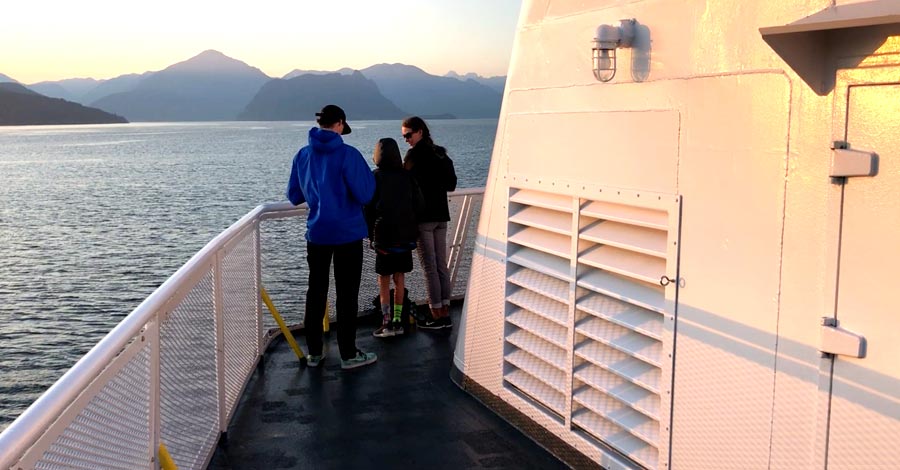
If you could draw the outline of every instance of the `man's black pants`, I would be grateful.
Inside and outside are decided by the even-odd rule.
[[[361,279],[363,252],[362,239],[342,245],[323,245],[307,242],[307,258],[309,274],[304,325],[309,355],[321,355],[323,348],[323,323],[329,286],[329,271],[334,258],[334,273],[336,293],[336,319],[338,323],[337,339],[342,359],[350,359],[356,356],[357,351],[355,343],[358,308],[358,297]]]

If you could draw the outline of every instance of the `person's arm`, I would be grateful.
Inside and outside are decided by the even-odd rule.
[[[445,176],[445,191],[452,192],[456,190],[458,180],[453,163],[448,155],[446,158],[445,166],[447,167],[447,173]]]
[[[375,189],[375,183],[373,174],[359,151],[352,147],[348,146],[348,153],[344,161],[343,168],[343,173],[344,181],[350,192],[351,196],[361,204],[364,205],[368,203],[372,200]]]
[[[286,192],[286,196],[291,203],[295,205],[299,205],[306,201],[305,196],[302,191],[299,180],[298,167],[298,160],[300,155],[300,151],[293,159],[291,170]]]
[[[448,192],[455,191],[457,184],[457,177],[452,160],[447,153],[445,148],[436,145],[437,154],[440,168],[443,173],[442,176],[442,180],[444,185],[444,189]]]
[[[365,206],[364,213],[368,229],[368,237],[371,243],[374,241],[374,229],[377,213],[376,211],[379,198],[379,186],[376,179],[375,191],[371,201]]]

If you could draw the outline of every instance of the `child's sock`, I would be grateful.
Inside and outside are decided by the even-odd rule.
[[[383,316],[383,324],[387,324],[390,323],[391,319],[391,305],[387,304],[382,304],[381,307],[382,312]]]
[[[393,321],[397,322],[401,321],[402,309],[402,304],[395,304],[393,307]]]

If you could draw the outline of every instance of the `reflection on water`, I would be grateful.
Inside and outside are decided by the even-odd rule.
[[[261,202],[282,200],[292,156],[306,140],[306,131],[313,123],[280,122],[228,123],[159,123],[95,126],[37,126],[0,128],[0,354],[0,429],[4,428],[96,342],[214,236]],[[436,142],[447,147],[456,164],[461,187],[484,186],[498,120],[448,120],[429,122]],[[345,138],[369,160],[377,139],[393,136],[405,150],[398,121],[352,121],[354,132]]]

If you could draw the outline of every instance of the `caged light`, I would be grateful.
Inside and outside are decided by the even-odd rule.
[[[635,19],[620,20],[620,26],[606,25],[601,25],[597,27],[592,49],[592,60],[593,72],[596,79],[602,82],[608,82],[614,78],[617,66],[616,53],[617,48],[630,48],[634,39]]]

